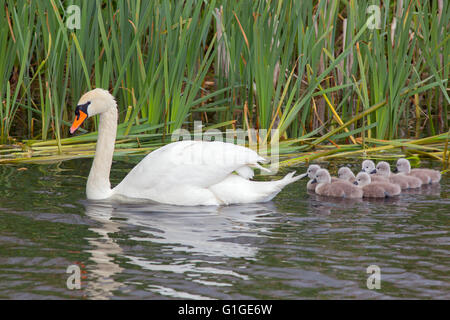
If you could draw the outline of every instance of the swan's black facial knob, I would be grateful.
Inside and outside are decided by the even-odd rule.
[[[76,109],[75,110],[75,119],[70,129],[70,133],[72,134],[78,129],[88,116],[88,106],[92,103],[89,101],[86,103],[81,105],[77,105]]]

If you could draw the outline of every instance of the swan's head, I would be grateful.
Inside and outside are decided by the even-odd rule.
[[[318,169],[316,173],[315,178],[313,181],[313,183],[319,183],[317,184],[324,183],[331,183],[331,177],[327,169]]]
[[[370,175],[365,172],[361,172],[357,174],[354,184],[359,186],[362,187],[363,187],[371,183],[371,179]]]
[[[355,177],[354,173],[349,169],[351,168],[345,167],[341,167],[338,171],[338,178],[344,180],[348,181],[352,178],[356,178]]]
[[[377,172],[375,167],[375,163],[371,160],[364,160],[362,164],[362,172],[365,172],[369,174],[373,174]]]
[[[389,163],[385,162],[386,161],[382,161],[378,163],[376,169],[377,173],[385,177],[389,177],[391,172]]]
[[[98,88],[90,91],[84,94],[80,99],[75,110],[75,119],[70,129],[70,133],[73,134],[81,125],[86,119],[92,116],[106,112],[112,108],[116,108],[116,103],[114,98],[108,91],[103,89]]]
[[[398,160],[396,166],[396,170],[393,172],[406,173],[404,174],[409,174],[411,170],[411,166],[409,160],[402,158]]]
[[[319,165],[310,165],[307,170],[307,174],[310,179],[314,179],[317,171],[321,168],[320,167]]]

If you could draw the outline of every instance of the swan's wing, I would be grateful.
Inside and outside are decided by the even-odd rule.
[[[146,156],[141,162],[137,164],[114,190],[115,192],[126,194],[131,189],[142,191],[147,189],[160,190],[171,190],[174,186],[187,185],[194,186],[202,188],[206,188],[219,182],[226,178],[229,174],[245,166],[253,166],[257,167],[259,162],[266,161],[254,151],[247,148],[229,143],[225,143],[217,141],[210,142],[200,141],[179,141],[167,145],[154,151]]]

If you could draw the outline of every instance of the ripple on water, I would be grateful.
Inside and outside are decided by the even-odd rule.
[[[91,161],[77,160],[56,165],[30,166],[19,174],[13,166],[0,166],[0,190],[4,196],[0,201],[0,298],[15,299],[57,299],[65,298],[126,299],[130,298],[165,299],[251,299],[258,298],[289,299],[308,298],[341,299],[450,298],[449,277],[449,200],[446,196],[450,180],[444,175],[441,185],[407,192],[395,198],[377,201],[333,199],[307,194],[304,180],[288,186],[272,203],[222,207],[181,207],[144,203],[93,203],[85,201],[84,186]],[[82,290],[68,291],[66,268],[72,264],[78,264],[83,272]],[[367,290],[368,265],[378,265],[381,269],[381,290]],[[130,163],[115,162],[111,173],[113,184],[117,183],[129,169]],[[301,167],[296,170],[301,172],[306,169]]]

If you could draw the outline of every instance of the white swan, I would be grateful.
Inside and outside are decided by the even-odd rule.
[[[307,175],[293,176],[294,172],[290,173],[280,180],[264,182],[251,181],[253,174],[252,168],[259,168],[265,170],[258,163],[266,160],[255,152],[247,148],[229,143],[198,141],[185,141],[173,142],[150,153],[128,173],[126,177],[112,190],[109,178],[115,144],[118,116],[117,105],[114,98],[108,91],[101,89],[95,89],[88,92],[81,97],[75,111],[76,117],[69,132],[74,133],[86,118],[99,114],[100,118],[96,150],[86,187],[87,199],[100,200],[117,197],[124,198],[146,199],[167,204],[192,206],[197,205],[221,205],[245,203],[267,202],[274,198],[281,190],[285,186],[302,178]]]

